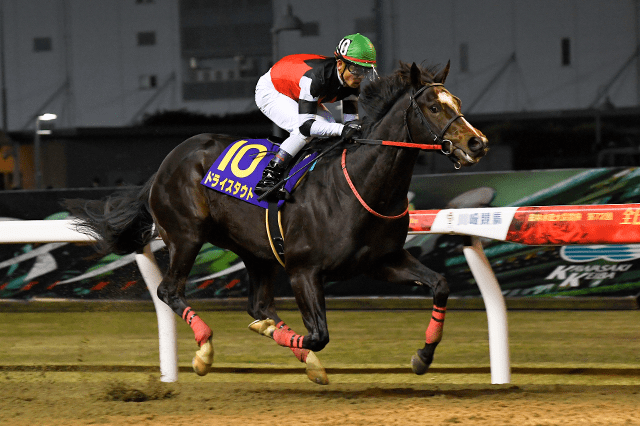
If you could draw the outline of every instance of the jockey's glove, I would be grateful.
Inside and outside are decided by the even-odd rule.
[[[343,127],[341,134],[341,138],[345,141],[352,141],[361,137],[362,134],[360,125],[356,123],[346,123]]]

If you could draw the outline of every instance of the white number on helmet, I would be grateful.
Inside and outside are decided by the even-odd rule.
[[[340,42],[338,46],[338,50],[339,52],[342,56],[346,56],[350,45],[352,41],[352,40],[345,38],[340,41]]]

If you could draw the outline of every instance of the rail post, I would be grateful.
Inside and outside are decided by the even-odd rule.
[[[146,284],[153,301],[157,316],[158,326],[160,369],[162,382],[176,382],[178,378],[177,339],[175,317],[171,308],[158,298],[157,293],[158,287],[162,279],[162,274],[158,266],[150,244],[146,244],[142,253],[136,253],[135,258],[142,276]]]
[[[508,326],[506,305],[498,282],[490,264],[485,254],[479,237],[465,237],[463,252],[481,293],[487,313],[490,357],[491,384],[503,384],[510,383],[510,359],[508,339]]]

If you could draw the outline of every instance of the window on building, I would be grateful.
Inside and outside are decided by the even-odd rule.
[[[157,76],[155,75],[141,75],[139,79],[139,86],[140,90],[145,90],[152,89],[157,87]]]
[[[561,41],[561,60],[562,66],[567,66],[571,65],[571,46],[570,39],[568,38],[563,38]]]
[[[138,46],[151,46],[156,44],[156,34],[153,30],[148,32],[138,32],[137,35],[137,42]]]
[[[302,24],[301,35],[303,37],[319,36],[319,24],[316,20],[315,22],[305,22]]]
[[[258,0],[180,0],[181,53],[183,69],[183,99],[187,101],[232,98],[254,98],[256,81],[270,68],[273,59],[272,28],[274,15],[272,1]],[[307,28],[309,36],[317,31],[318,24],[311,23]]]
[[[459,52],[460,58],[459,56],[460,64],[460,71],[463,72],[468,72],[469,70],[468,45],[467,43],[461,43],[460,45]]]
[[[34,52],[42,52],[51,51],[52,49],[52,41],[51,37],[37,37],[33,39],[33,48]]]

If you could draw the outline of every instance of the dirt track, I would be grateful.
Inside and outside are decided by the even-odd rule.
[[[511,312],[509,328],[511,345],[512,385],[490,385],[485,312],[453,312],[447,321],[447,330],[431,371],[421,377],[411,373],[407,363],[417,344],[416,334],[423,334],[424,312],[348,312],[330,311],[332,342],[320,355],[332,383],[321,387],[308,381],[298,361],[286,350],[247,330],[246,313],[206,313],[217,322],[215,371],[204,377],[197,377],[188,366],[196,348],[191,330],[186,326],[178,327],[180,370],[178,384],[165,384],[158,381],[157,321],[153,313],[66,313],[0,314],[0,426],[79,425],[293,425],[532,425],[640,425],[640,350],[637,327],[640,311],[608,312]],[[292,322],[296,330],[304,327]]]
[[[513,385],[463,384],[456,383],[458,375],[441,374],[420,380],[412,375],[334,375],[329,386],[318,386],[297,375],[274,376],[263,374],[223,374],[203,381],[183,373],[178,384],[162,384],[155,378],[146,374],[19,372],[3,371],[0,376],[0,425],[177,425],[277,425],[294,424],[317,425],[519,425],[639,425],[640,385],[528,384]],[[597,380],[604,383],[616,382],[615,376]],[[479,382],[486,381],[486,376],[473,378]],[[516,378],[513,382],[532,381],[530,379]],[[621,383],[629,383],[629,378],[621,378]],[[369,383],[353,383],[354,379]],[[556,377],[549,382],[562,381]]]

